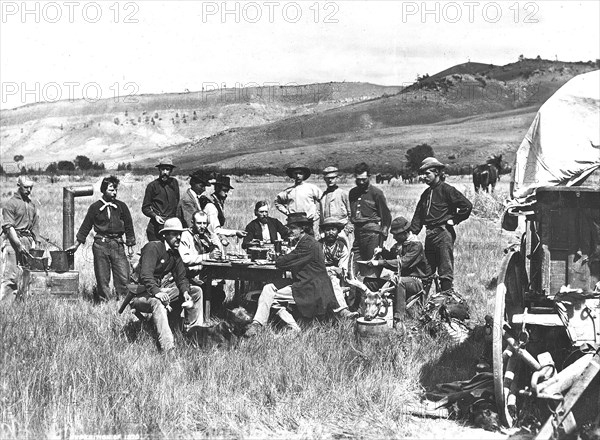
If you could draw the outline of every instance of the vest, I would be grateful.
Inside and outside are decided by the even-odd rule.
[[[225,218],[223,210],[220,203],[216,199],[214,200],[210,198],[205,195],[201,195],[199,199],[200,205],[202,210],[204,210],[205,206],[210,203],[214,204],[218,212],[218,219],[221,227],[224,226],[225,222]],[[214,194],[212,197],[215,198]]]

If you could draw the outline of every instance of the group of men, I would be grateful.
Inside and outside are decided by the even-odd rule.
[[[287,225],[268,226],[268,202],[258,202],[256,208],[257,221],[249,223],[246,231],[226,228],[225,201],[232,187],[230,177],[199,170],[190,175],[190,188],[180,198],[179,183],[171,174],[175,166],[170,159],[163,159],[157,165],[159,176],[147,186],[142,204],[142,212],[150,219],[146,231],[148,242],[142,249],[139,264],[132,278],[125,248],[131,258],[136,242],[131,214],[126,204],[117,199],[119,180],[112,176],[103,179],[100,188],[102,197],[91,205],[76,236],[78,242],[68,251],[75,252],[93,228],[95,232],[92,250],[96,280],[95,302],[109,300],[111,272],[116,293],[124,298],[131,289],[130,278],[136,279],[135,296],[130,304],[138,316],[151,318],[158,329],[160,347],[167,352],[175,346],[166,315],[175,308],[184,315],[184,330],[203,323],[203,290],[206,280],[201,263],[207,259],[217,259],[224,255],[228,237],[245,238],[245,244],[255,231],[267,238],[280,237],[289,239],[291,252],[277,257],[275,265],[292,273],[292,279],[268,284],[262,289],[250,335],[265,327],[272,307],[291,331],[300,329],[285,305],[293,302],[301,316],[312,319],[333,312],[342,317],[356,316],[349,309],[342,283],[348,272],[350,251],[368,266],[382,265],[398,273],[398,284],[408,297],[428,286],[437,270],[442,290],[453,291],[453,247],[456,236],[454,226],[470,216],[471,203],[456,189],[444,182],[443,164],[433,158],[426,158],[419,171],[428,187],[419,200],[412,221],[399,217],[393,220],[383,191],[370,183],[370,168],[364,162],[355,166],[354,173],[356,186],[347,192],[338,186],[339,170],[332,166],[324,169],[325,192],[307,181],[312,171],[304,165],[294,165],[286,168],[286,174],[294,180],[294,185],[277,194],[275,207],[287,217]],[[17,192],[4,207],[3,232],[7,238],[3,247],[4,264],[1,297],[16,294],[17,263],[28,256],[28,250],[36,246],[39,219],[36,208],[30,198],[33,182],[25,177],[19,177]],[[390,232],[397,243],[389,251],[382,247]],[[423,227],[427,229],[424,247],[416,237]],[[165,282],[169,273],[173,281]],[[214,191],[207,190],[213,184]]]

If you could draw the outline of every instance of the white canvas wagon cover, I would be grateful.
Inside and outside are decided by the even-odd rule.
[[[541,106],[517,152],[513,176],[513,197],[523,203],[527,197],[535,193],[536,188],[546,186],[565,185],[569,186],[575,184],[600,167],[600,71],[597,70],[574,77],[564,85]]]

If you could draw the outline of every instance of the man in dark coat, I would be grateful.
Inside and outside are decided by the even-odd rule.
[[[287,228],[277,219],[269,216],[269,206],[268,202],[263,200],[256,203],[254,212],[257,218],[253,220],[246,226],[245,230],[247,234],[244,238],[241,247],[246,250],[250,245],[252,241],[257,240],[267,243],[273,243],[279,239],[287,239],[289,234]]]
[[[431,156],[423,160],[419,172],[425,182],[429,187],[422,194],[415,210],[410,229],[415,235],[421,231],[422,227],[426,226],[425,254],[433,273],[437,270],[442,290],[448,294],[454,293],[453,283],[454,275],[454,259],[453,250],[456,237],[455,226],[469,217],[472,210],[472,204],[464,195],[455,188],[445,182],[443,170],[446,166]]]
[[[176,217],[178,204],[180,197],[178,181],[170,175],[175,167],[171,158],[163,158],[156,166],[159,171],[159,177],[155,180],[149,183],[146,189],[142,205],[142,211],[144,215],[150,218],[146,231],[148,240],[153,241],[160,240],[158,232],[162,229],[167,218]]]
[[[192,215],[197,211],[202,209],[200,203],[200,197],[205,191],[207,187],[211,186],[210,181],[211,177],[210,173],[203,170],[198,170],[191,174],[190,175],[190,187],[180,199],[177,209],[177,216],[181,221],[184,228],[191,228],[193,224]]]
[[[285,308],[286,303],[295,303],[300,314],[305,318],[311,319],[315,317],[323,316],[338,306],[325,264],[322,247],[307,231],[312,227],[312,223],[303,211],[289,214],[287,222],[291,240],[297,241],[295,248],[289,253],[276,258],[276,266],[280,269],[292,271],[292,283],[283,279],[279,282],[268,284],[264,287],[259,298],[257,311],[254,317],[254,323],[248,331],[251,336],[267,324],[271,306],[278,309],[278,315],[287,325],[289,329],[296,331],[301,330],[292,315]]]

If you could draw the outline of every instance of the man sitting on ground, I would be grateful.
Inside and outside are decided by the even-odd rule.
[[[292,283],[287,279],[268,284],[264,287],[259,298],[258,306],[253,323],[246,335],[254,335],[267,324],[271,307],[278,308],[278,315],[291,331],[301,331],[294,318],[285,308],[288,303],[295,303],[300,314],[305,318],[311,319],[325,315],[336,307],[337,303],[325,265],[323,253],[320,245],[308,232],[312,227],[312,223],[303,211],[288,215],[287,224],[290,234],[290,240],[296,242],[295,248],[288,254],[279,256],[276,261],[276,266],[280,269],[290,270],[292,274]]]
[[[411,224],[405,217],[397,217],[391,224],[390,232],[396,242],[390,250],[383,248],[377,248],[374,253],[382,258],[369,261],[370,265],[377,266],[381,265],[388,269],[399,272],[394,307],[394,327],[403,320],[406,306],[406,300],[422,292],[427,292],[431,286],[432,276],[432,271],[425,256],[423,244],[418,239],[410,230]]]
[[[358,313],[354,313],[349,311],[341,284],[348,270],[349,258],[350,253],[346,241],[339,236],[345,225],[342,221],[332,217],[324,219],[321,223],[320,228],[324,235],[320,242],[322,246],[325,262],[327,272],[331,282],[338,306],[334,311],[339,317],[346,318],[352,318],[358,316]]]
[[[201,308],[202,290],[196,286],[191,286],[186,276],[186,269],[178,251],[181,240],[181,235],[184,230],[179,219],[175,218],[165,220],[164,227],[159,231],[160,241],[150,241],[142,249],[138,268],[140,284],[144,287],[144,292],[133,298],[130,304],[131,308],[141,313],[151,313],[158,335],[159,348],[165,353],[175,348],[173,335],[168,322],[168,312],[178,313],[177,309],[173,310],[171,304],[184,308],[184,321],[183,326],[184,332],[193,326],[202,322]],[[161,287],[161,281],[169,272],[173,276],[176,287]]]

